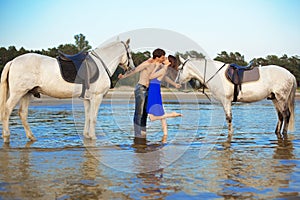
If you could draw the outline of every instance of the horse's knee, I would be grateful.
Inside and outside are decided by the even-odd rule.
[[[226,116],[226,120],[228,123],[232,123],[232,118],[231,114],[227,115]]]
[[[278,119],[281,121],[283,121],[283,114],[280,112],[278,112]]]
[[[284,114],[284,118],[287,120],[291,119],[290,118],[290,112],[288,108],[286,110],[285,108]]]
[[[35,135],[29,134],[31,135],[27,135],[27,138],[31,141],[36,141],[37,139],[33,136]]]
[[[27,117],[27,112],[22,109],[21,110],[20,108],[18,113],[20,118],[23,119],[26,115]]]
[[[89,132],[84,132],[83,136],[84,134],[84,138],[89,139],[90,137],[88,133]]]
[[[10,137],[9,136],[5,136],[4,138],[3,136],[3,142],[6,143],[10,143]]]
[[[97,138],[95,134],[90,137],[92,140],[97,140]]]
[[[84,133],[84,138],[89,139],[96,140],[97,138],[95,134],[88,133]]]

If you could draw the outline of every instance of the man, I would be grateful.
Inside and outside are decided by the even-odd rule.
[[[149,59],[145,61],[138,66],[134,69],[123,75],[121,73],[119,76],[120,79],[128,77],[138,72],[140,72],[139,80],[135,88],[135,102],[134,125],[134,130],[135,136],[134,143],[137,144],[146,144],[146,130],[147,114],[146,110],[148,97],[149,78],[156,65],[161,64],[165,61],[165,51],[159,48],[154,50],[152,54],[152,58]]]

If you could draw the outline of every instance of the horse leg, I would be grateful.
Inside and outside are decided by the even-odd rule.
[[[93,95],[93,98],[91,98],[90,103],[90,113],[89,120],[90,124],[89,131],[89,137],[92,139],[98,139],[96,138],[95,129],[98,113],[99,107],[102,101],[103,97],[103,95],[101,94],[99,95]]]
[[[281,112],[279,111],[277,111],[278,113],[277,112],[278,116],[278,121],[276,126],[275,133],[278,139],[281,139],[281,133],[280,133],[282,128],[283,122],[283,116]]]
[[[231,139],[233,134],[232,117],[231,102],[227,101],[229,102],[224,103],[223,106],[225,114],[228,127],[228,139],[232,140]]]
[[[282,132],[283,137],[286,139],[287,139],[287,133],[289,125],[290,116],[290,112],[287,105],[286,105],[284,110],[283,113],[283,118],[284,124]]]
[[[31,95],[29,94],[27,94],[23,96],[20,101],[19,115],[25,130],[26,136],[26,137],[32,141],[35,141],[36,139],[32,133],[32,132],[27,121],[28,113],[28,109]]]
[[[85,121],[83,134],[85,138],[89,138],[90,120],[89,115],[90,117],[90,101],[88,100],[84,100],[85,117],[85,118]]]
[[[19,101],[23,95],[16,95],[12,93],[9,97],[6,103],[4,110],[3,119],[2,118],[3,127],[2,138],[3,136],[4,143],[9,143],[10,136],[9,125],[9,119],[12,112],[12,111]]]
[[[278,117],[278,121],[276,126],[275,133],[278,139],[282,139],[281,132],[282,127],[284,120],[284,111],[281,101],[279,103],[278,98],[278,94],[275,98],[275,99],[272,100],[274,105],[277,112]]]

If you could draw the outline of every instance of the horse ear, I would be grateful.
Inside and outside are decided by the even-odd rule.
[[[128,38],[126,42],[126,45],[129,45],[130,41],[130,38]]]
[[[179,59],[181,63],[184,63],[185,61],[185,59],[180,56],[179,55]]]

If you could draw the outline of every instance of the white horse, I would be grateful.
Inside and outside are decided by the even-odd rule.
[[[28,53],[17,57],[5,65],[1,77],[0,106],[0,110],[3,129],[2,135],[4,142],[8,143],[10,135],[9,126],[9,118],[14,107],[19,103],[19,114],[27,136],[31,141],[36,140],[31,130],[27,121],[28,112],[28,108],[33,89],[38,93],[61,99],[66,98],[78,97],[82,93],[80,89],[75,90],[75,88],[81,87],[81,84],[77,84],[66,82],[62,77],[59,65],[58,60],[54,58],[42,55],[32,53]],[[87,138],[96,139],[95,130],[95,126],[99,107],[104,96],[110,88],[111,82],[110,77],[119,65],[126,69],[135,67],[131,55],[131,51],[129,47],[129,38],[126,43],[121,41],[112,42],[103,47],[99,47],[88,53],[94,60],[99,70],[99,77],[95,82],[90,84],[89,92],[90,96],[90,100],[84,100],[85,116],[85,122],[83,135]]]
[[[259,67],[260,77],[258,81],[243,83],[242,88],[237,97],[238,102],[255,102],[271,97],[278,115],[278,121],[275,133],[279,140],[281,137],[281,129],[283,136],[287,137],[287,131],[294,131],[294,101],[297,84],[294,75],[287,70],[281,67],[273,65]],[[180,58],[181,63],[176,80],[178,83],[184,83],[194,78],[198,80],[208,88],[214,98],[222,104],[225,113],[228,126],[228,138],[232,138],[233,131],[232,122],[232,113],[231,109],[234,92],[234,86],[226,77],[225,72],[229,64],[225,64],[221,62],[202,59],[186,59]]]

